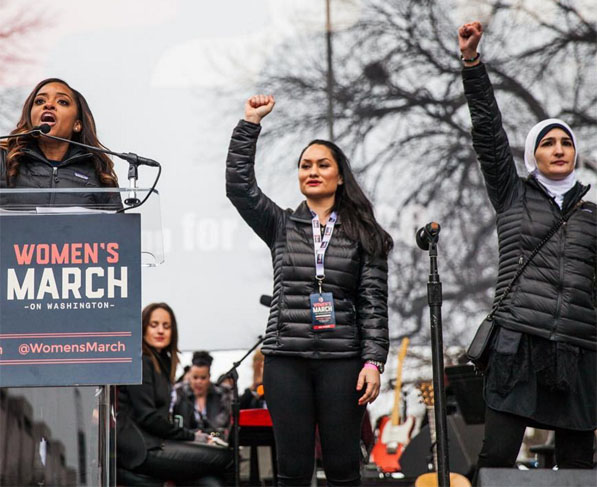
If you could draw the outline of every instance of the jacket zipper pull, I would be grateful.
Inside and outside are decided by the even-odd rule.
[[[53,167],[53,170],[54,182],[57,183],[59,182],[59,180],[57,176],[57,167]]]

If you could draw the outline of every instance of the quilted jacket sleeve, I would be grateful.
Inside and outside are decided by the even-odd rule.
[[[357,302],[356,304],[357,318],[361,339],[361,359],[386,362],[389,347],[388,324],[388,288],[387,283],[388,275],[387,258],[381,257],[375,257],[363,252]]]
[[[241,120],[234,129],[229,146],[226,170],[226,194],[243,218],[262,240],[271,248],[275,239],[278,222],[282,220],[283,210],[265,195],[258,186],[255,177],[254,164],[257,140],[261,129],[260,125]]]
[[[507,135],[502,126],[502,117],[484,64],[480,64],[471,68],[465,68],[462,72],[465,93],[472,121],[472,133],[473,143],[481,168],[490,200],[498,214],[508,208],[511,204],[522,184],[517,174]]]

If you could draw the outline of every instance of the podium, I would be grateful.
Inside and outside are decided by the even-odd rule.
[[[112,386],[142,383],[141,266],[154,267],[164,262],[159,195],[154,189],[144,205],[124,212],[124,201],[141,200],[150,192],[145,189],[129,189],[84,187],[67,189],[0,189],[0,485],[115,485],[115,442]]]

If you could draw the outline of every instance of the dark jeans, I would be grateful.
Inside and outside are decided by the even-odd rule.
[[[165,440],[161,449],[154,449],[147,452],[147,457],[144,463],[135,469],[134,472],[165,480],[172,480],[178,483],[185,482],[180,485],[225,485],[221,483],[215,483],[213,476],[220,477],[223,481],[232,474],[232,455],[229,449],[182,441],[171,441]]]
[[[481,468],[508,468],[514,466],[521,446],[526,426],[529,424],[529,420],[523,417],[494,410],[486,406],[485,419],[485,433],[482,450],[479,455],[477,471]],[[555,429],[555,455],[557,464],[560,469],[581,468],[590,470],[593,466],[594,431],[578,431],[562,429]],[[477,473],[474,484],[476,485]]]
[[[314,465],[315,429],[318,424],[321,442],[324,468],[328,484],[332,486],[360,486],[360,454],[359,445],[362,419],[365,407],[358,405],[358,399],[363,391],[356,391],[358,375],[362,367],[361,358],[339,359],[307,359],[292,357],[267,356],[265,360],[264,377],[265,398],[272,417],[278,458],[279,486],[310,486]]]

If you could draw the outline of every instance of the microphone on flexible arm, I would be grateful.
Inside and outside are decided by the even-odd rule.
[[[18,138],[28,136],[32,136],[36,137],[43,134],[47,134],[51,129],[50,124],[43,124],[39,126],[34,126],[32,130],[24,133],[4,135],[5,136],[0,136],[0,140],[5,139]]]
[[[95,151],[104,153],[118,157],[136,166],[145,165],[152,167],[160,167],[160,164],[154,160],[140,156],[134,153],[120,153],[74,141],[72,140],[55,136],[49,134],[51,128],[49,124],[42,124],[35,130],[31,132],[38,132],[43,136],[51,139],[69,143]]]
[[[149,198],[156,186],[161,174],[161,165],[156,161],[152,159],[143,157],[133,153],[121,153],[102,148],[89,145],[79,142],[57,136],[49,135],[51,128],[50,124],[41,124],[36,130],[32,131],[38,133],[42,136],[50,139],[65,142],[88,149],[92,151],[103,153],[115,156],[128,162],[129,164],[128,178],[129,182],[129,198],[125,199],[124,203],[132,206],[117,211],[121,212],[141,206]],[[142,201],[138,199],[136,195],[138,175],[138,166],[143,165],[158,168],[158,174],[149,192]]]

